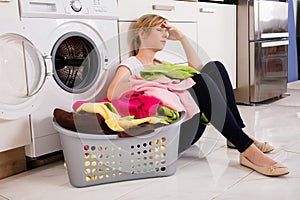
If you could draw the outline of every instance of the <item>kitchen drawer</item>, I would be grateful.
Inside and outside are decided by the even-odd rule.
[[[0,142],[0,152],[6,151],[12,149],[30,144],[31,142],[31,138],[30,125],[29,116],[15,120],[0,120],[1,139]]]
[[[145,14],[157,14],[163,16],[171,21],[192,22],[190,21],[196,22],[197,16],[197,9],[196,2],[189,2],[169,0],[118,0],[119,10],[119,20],[124,21],[131,21],[135,20],[141,16]]]

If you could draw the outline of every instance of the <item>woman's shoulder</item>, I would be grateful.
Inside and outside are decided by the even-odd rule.
[[[120,66],[124,66],[128,68],[131,72],[131,74],[139,74],[140,70],[144,69],[142,64],[135,56],[131,56],[131,57],[126,58],[118,65]]]
[[[125,59],[121,61],[120,65],[126,65],[124,66],[135,64],[140,64],[139,60],[134,56],[129,56],[131,57],[125,58]]]

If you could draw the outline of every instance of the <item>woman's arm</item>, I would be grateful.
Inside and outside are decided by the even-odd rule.
[[[199,57],[193,48],[190,44],[185,35],[176,28],[166,22],[165,21],[162,25],[166,28],[167,28],[169,32],[169,36],[168,39],[171,40],[176,40],[180,41],[183,48],[185,52],[188,62],[189,66],[190,66],[198,70],[199,71],[202,69],[203,65]]]
[[[123,93],[131,90],[129,79],[129,78],[131,74],[130,70],[125,66],[120,66],[117,70],[115,76],[112,81],[108,88],[107,94],[107,98],[110,100],[118,99]]]
[[[193,48],[190,44],[186,37],[187,36],[183,36],[179,41],[181,42],[182,46],[184,49],[188,62],[189,66],[193,67],[194,68],[199,71],[202,69],[203,65],[199,57]]]

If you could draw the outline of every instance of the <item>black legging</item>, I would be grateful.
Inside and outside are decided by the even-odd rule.
[[[238,110],[235,99],[233,90],[227,71],[222,63],[214,61],[205,65],[200,73],[191,78],[197,83],[193,87],[191,93],[194,97],[200,109],[210,121],[213,126],[226,138],[235,145],[238,151],[241,152],[245,151],[253,142],[242,130],[245,126]],[[194,144],[202,135],[206,126],[200,123],[199,122],[199,114],[190,120],[184,123],[182,126],[181,138],[184,138],[186,132],[185,127],[198,126],[194,132],[190,145]],[[193,121],[197,121],[196,125]],[[180,150],[179,146],[179,152],[185,149]]]

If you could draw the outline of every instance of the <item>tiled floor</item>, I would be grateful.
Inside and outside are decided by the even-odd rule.
[[[0,181],[0,200],[4,200],[9,199],[14,200],[31,199],[29,200],[64,199],[126,199],[130,200],[139,199],[170,199],[174,200],[191,199],[224,199],[237,200],[258,199],[288,200],[300,198],[300,94],[300,82],[289,83],[289,96],[271,103],[252,106],[239,106],[243,117],[247,125],[247,131],[252,134],[258,139],[262,141],[268,141],[276,147],[275,151],[269,154],[273,158],[287,165],[290,169],[290,174],[286,176],[277,178],[271,178],[263,176],[247,168],[240,166],[238,160],[238,152],[234,150],[225,148],[225,139],[221,136],[211,127],[205,132],[205,136],[197,144],[193,146],[180,157],[177,163],[177,172],[173,176],[161,178],[155,178],[101,185],[83,188],[75,188],[69,183],[67,174],[62,161],[42,167],[4,179]]]

